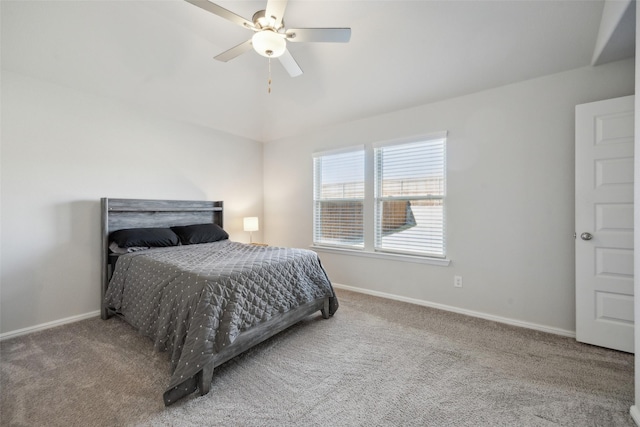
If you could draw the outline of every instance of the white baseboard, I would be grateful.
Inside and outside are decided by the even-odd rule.
[[[637,407],[639,406],[633,405],[630,409],[630,414],[637,426],[640,426],[640,408]]]
[[[31,333],[48,329],[66,324],[75,322],[99,316],[101,311],[97,311],[91,312],[79,315],[69,317],[29,327],[0,334],[0,341],[2,341],[19,336],[29,334]]]
[[[360,288],[341,284],[333,283],[333,286],[336,288],[370,295],[419,305],[457,313],[516,326],[568,337],[575,338],[575,331],[566,330],[508,318],[460,308],[442,304],[400,296],[388,293]]]
[[[409,303],[443,310],[507,324],[569,337],[575,338],[575,331],[571,331],[503,317],[488,314],[427,301],[407,297],[340,284],[335,283],[332,285],[336,288],[370,295]],[[25,328],[0,334],[0,341],[27,334],[98,316],[100,315],[100,310],[91,312]],[[638,414],[640,419],[640,411]]]

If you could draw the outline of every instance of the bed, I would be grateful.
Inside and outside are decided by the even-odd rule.
[[[210,391],[214,368],[318,311],[325,318],[332,316],[338,308],[338,302],[330,282],[316,254],[310,250],[252,245],[230,241],[223,227],[223,201],[186,201],[102,198],[102,251],[101,315],[104,320],[116,315],[153,340],[156,350],[170,352],[171,378],[162,398],[167,406],[196,391],[203,395]]]

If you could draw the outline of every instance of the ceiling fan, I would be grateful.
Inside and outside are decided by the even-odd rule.
[[[254,32],[253,36],[248,40],[216,56],[215,59],[224,62],[231,60],[253,48],[258,54],[268,58],[278,58],[290,76],[295,77],[304,73],[287,48],[287,42],[338,42],[345,43],[350,40],[351,28],[317,28],[285,29],[283,17],[288,0],[268,0],[265,10],[257,11],[250,21],[218,5],[207,0],[184,0],[192,4],[250,30]]]

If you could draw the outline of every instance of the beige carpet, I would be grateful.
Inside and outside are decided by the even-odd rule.
[[[161,397],[169,378],[167,354],[154,352],[151,343],[118,319],[92,319],[1,342],[1,425],[14,426],[104,426],[127,425],[178,426],[310,426],[315,425],[376,426],[635,426],[628,412],[633,402],[633,355],[580,344],[574,340],[431,309],[338,290],[341,306],[335,317],[326,321],[315,315],[221,367],[215,373],[211,391],[206,397],[192,396],[166,409]]]

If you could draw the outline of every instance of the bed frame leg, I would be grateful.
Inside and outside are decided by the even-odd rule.
[[[210,390],[213,375],[214,367],[214,363],[215,362],[211,361],[205,365],[202,370],[198,376],[198,387],[201,396],[206,395]]]
[[[329,304],[329,298],[327,298],[324,300],[324,304],[322,309],[321,310],[322,317],[327,320],[330,316],[329,311],[330,302]]]

